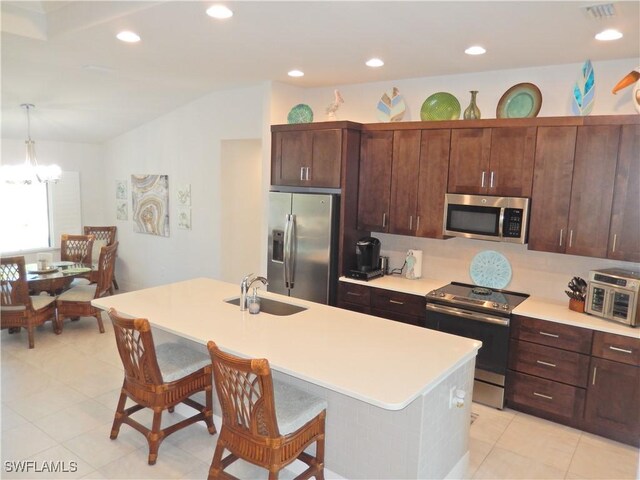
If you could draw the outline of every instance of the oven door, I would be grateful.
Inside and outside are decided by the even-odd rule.
[[[436,330],[481,341],[482,345],[476,357],[476,369],[491,372],[502,378],[502,386],[507,369],[510,319],[502,317],[439,304],[427,303],[426,308],[426,326]]]

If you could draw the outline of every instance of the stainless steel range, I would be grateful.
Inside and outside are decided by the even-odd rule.
[[[473,399],[474,401],[502,409],[504,405],[504,389],[507,366],[511,311],[529,296],[525,294],[476,286],[457,282],[453,282],[448,285],[432,291],[426,295],[426,324],[427,328],[482,341],[483,345],[477,354]]]

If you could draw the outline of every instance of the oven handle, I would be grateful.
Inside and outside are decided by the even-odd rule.
[[[427,303],[425,309],[437,312],[457,316],[461,316],[473,320],[486,323],[508,327],[510,322],[509,319],[489,315],[462,309],[435,304]]]

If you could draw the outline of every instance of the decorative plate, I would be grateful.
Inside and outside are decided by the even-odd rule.
[[[394,87],[390,96],[385,92],[377,104],[377,118],[382,122],[394,122],[402,120],[406,110],[406,106],[403,97],[399,94],[399,90],[395,87]]]
[[[426,99],[422,105],[420,115],[422,121],[439,120],[456,120],[460,118],[461,109],[460,104],[456,97],[449,93],[445,92],[437,92]]]
[[[287,120],[289,124],[311,123],[313,120],[313,113],[311,109],[308,105],[304,104],[298,104],[292,108],[288,115]]]
[[[484,287],[502,289],[508,285],[512,276],[512,272],[510,264],[506,257],[500,253],[495,251],[487,250],[479,253],[472,259],[470,266],[470,275],[473,282],[477,285]]]
[[[58,268],[54,267],[50,267],[46,269],[34,269],[28,270],[28,273],[35,274],[46,274],[53,273],[58,271]]]
[[[78,262],[66,261],[60,261],[56,262],[53,262],[52,265],[56,267],[67,267],[75,265]]]
[[[590,114],[594,105],[595,95],[595,77],[593,67],[590,60],[587,60],[581,68],[580,75],[573,88],[572,103],[572,111],[575,116],[586,116]]]
[[[506,91],[499,100],[496,111],[496,118],[531,118],[536,117],[540,110],[542,103],[542,96],[538,87],[531,83],[521,83],[513,86]]]

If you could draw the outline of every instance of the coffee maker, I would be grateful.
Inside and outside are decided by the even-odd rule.
[[[349,276],[363,280],[368,280],[382,276],[383,272],[379,267],[381,243],[376,237],[363,237],[356,242],[356,255],[357,267],[355,270],[351,270]]]

